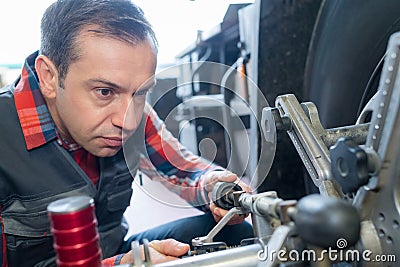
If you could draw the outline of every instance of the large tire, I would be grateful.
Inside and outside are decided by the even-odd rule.
[[[259,39],[257,59],[258,69],[258,86],[270,105],[274,107],[276,96],[287,94],[295,94],[300,102],[304,99],[303,95],[304,71],[311,38],[317,16],[320,9],[321,0],[259,0],[260,4]],[[307,184],[308,179],[304,179],[304,168],[301,160],[292,142],[285,131],[277,132],[277,141],[274,161],[265,181],[259,188],[259,192],[270,191],[277,191],[279,196],[284,199],[297,199],[309,193],[310,189]],[[261,167],[258,176],[264,177],[264,171]]]
[[[400,30],[400,1],[396,0],[325,0],[322,4],[314,30],[307,61],[304,83],[305,98],[317,105],[321,120],[324,126],[329,128],[354,124],[356,120],[359,109],[376,91],[379,79],[379,63],[383,57],[386,50],[388,40],[391,34]],[[367,88],[366,97],[362,97]]]

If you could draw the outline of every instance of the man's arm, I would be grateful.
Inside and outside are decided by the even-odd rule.
[[[210,202],[210,198],[212,190],[215,184],[220,181],[238,183],[245,191],[250,192],[250,188],[238,179],[236,175],[192,153],[177,140],[166,128],[164,122],[159,119],[155,111],[147,104],[145,108],[146,123],[145,130],[145,137],[147,153],[141,160],[140,169],[151,178],[158,177],[160,181],[172,191],[174,191],[193,206],[203,210],[211,210],[217,222],[228,212],[217,207]],[[243,221],[242,217],[237,220],[233,220],[234,223]]]
[[[208,210],[208,196],[204,189],[204,184],[201,178],[203,175],[213,170],[224,170],[223,168],[212,163],[194,154],[181,144],[167,129],[163,121],[157,115],[150,105],[146,103],[144,116],[146,116],[145,135],[145,142],[147,155],[142,155],[140,166],[140,170],[152,179],[157,179],[172,191],[176,193],[193,206],[202,210]]]

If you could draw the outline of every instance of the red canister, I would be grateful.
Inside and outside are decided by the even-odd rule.
[[[101,250],[99,244],[99,237],[97,229],[97,221],[94,212],[94,202],[90,197],[84,196],[74,196],[65,198],[52,202],[47,208],[49,217],[51,222],[51,230],[54,240],[53,245],[57,255],[57,265],[60,267],[101,267]]]

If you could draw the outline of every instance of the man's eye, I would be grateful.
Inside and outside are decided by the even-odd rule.
[[[99,88],[101,89],[97,89],[98,94],[99,94],[104,97],[110,96],[112,94],[112,90],[104,88]]]

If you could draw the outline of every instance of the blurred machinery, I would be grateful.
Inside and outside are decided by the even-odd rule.
[[[231,4],[228,9],[221,23],[208,31],[199,32],[197,40],[177,56],[180,73],[178,77],[178,85],[177,94],[183,101],[178,110],[178,116],[182,123],[183,128],[180,140],[183,144],[190,146],[192,140],[184,137],[195,136],[195,144],[194,151],[206,158],[225,167],[229,165],[239,173],[243,173],[243,169],[236,166],[244,166],[235,154],[231,152],[233,139],[241,138],[235,131],[236,138],[229,139],[228,133],[232,130],[227,128],[228,113],[225,108],[230,103],[232,96],[224,87],[236,88],[235,83],[237,63],[241,56],[241,50],[238,46],[240,35],[238,11],[250,4]],[[250,113],[248,107],[241,101],[236,101],[239,123],[244,125],[244,131],[249,128],[249,119]],[[205,145],[203,150],[200,141],[208,139],[214,143],[213,151]],[[245,145],[242,149],[247,149]]]
[[[276,192],[271,191],[251,195],[244,192],[237,186],[220,182],[213,191],[213,200],[220,206],[231,211],[207,236],[193,239],[192,244],[195,249],[191,252],[191,256],[176,261],[152,265],[148,262],[139,259],[132,266],[155,266],[159,267],[174,266],[296,266],[396,266],[400,256],[400,223],[398,194],[400,171],[398,167],[400,126],[400,101],[398,97],[400,93],[400,33],[396,33],[390,39],[380,81],[379,90],[366,106],[356,124],[337,128],[323,129],[315,105],[310,102],[300,104],[294,95],[284,95],[277,97],[274,108],[263,109],[264,134],[268,140],[272,128],[286,132],[290,138],[319,193],[307,195],[299,200],[284,200],[278,197]],[[242,246],[228,249],[223,243],[213,242],[213,237],[234,214],[250,213],[255,224],[257,237],[253,240],[244,240]]]
[[[391,34],[400,30],[400,2],[396,0],[377,1],[373,0],[336,1],[328,0],[255,0],[253,4],[241,4],[231,5],[221,23],[209,31],[199,33],[197,40],[178,56],[178,63],[181,67],[177,80],[177,95],[182,101],[177,110],[177,120],[188,128],[180,127],[181,141],[203,156],[251,179],[259,192],[274,190],[283,198],[296,199],[318,191],[288,135],[277,131],[276,148],[272,149],[265,141],[263,134],[261,120],[263,110],[266,106],[273,105],[277,96],[294,93],[299,102],[312,101],[318,109],[322,127],[331,128],[354,124],[368,100],[376,93],[388,40]],[[220,68],[210,67],[210,63],[220,64]],[[240,78],[242,74],[246,74],[245,82]],[[214,142],[214,146],[207,145],[209,140]]]
[[[187,257],[174,261],[152,265],[147,246],[144,247],[146,257],[142,260],[139,244],[136,240],[132,245],[135,262],[127,266],[151,266],[156,267],[179,266],[231,266],[235,267],[272,266],[396,266],[400,256],[400,242],[399,185],[400,169],[398,165],[400,154],[399,140],[400,132],[400,101],[398,97],[400,93],[400,32],[393,35],[389,42],[380,80],[378,93],[368,102],[355,125],[326,129],[321,124],[316,106],[311,102],[301,103],[291,94],[278,96],[274,108],[264,107],[262,119],[264,135],[267,141],[272,139],[276,130],[286,132],[290,138],[313,182],[319,190],[319,194],[311,194],[296,200],[285,200],[279,197],[277,192],[271,191],[254,194],[245,193],[236,185],[228,183],[218,183],[213,192],[213,201],[218,205],[230,211],[207,236],[194,238],[192,244],[194,248]],[[240,247],[228,248],[222,242],[214,242],[213,238],[233,215],[250,213],[255,227],[256,239],[244,240]],[[62,205],[49,205],[50,219],[63,222],[54,216],[78,218],[75,208],[72,214],[66,214],[59,207],[68,208],[72,206],[62,201]],[[83,212],[91,206],[90,201],[85,201]],[[92,224],[94,217],[88,216],[85,224]],[[61,225],[53,222],[54,229]],[[79,240],[80,244],[86,244],[84,240]],[[69,259],[69,255],[64,255],[64,259]]]
[[[255,188],[260,191],[277,190],[285,198],[298,198],[311,191],[300,176],[304,176],[304,169],[299,158],[288,137],[279,133],[277,137],[276,151],[263,139],[260,121],[263,108],[274,102],[278,94],[293,93],[303,98],[301,91],[306,60],[313,29],[321,4],[321,0],[291,1],[273,1],[259,0],[252,4],[240,4],[230,5],[222,22],[211,30],[199,33],[197,40],[177,57],[180,69],[177,86],[177,94],[182,100],[177,112],[179,119],[187,128],[181,128],[180,142],[189,146],[203,156],[235,172],[252,180]],[[204,140],[214,141],[215,146],[209,146]],[[196,148],[191,146],[194,136]],[[287,187],[286,183],[292,183],[292,187]],[[269,183],[262,183],[266,178]]]
[[[226,166],[236,172],[244,170],[244,174],[251,177],[259,193],[251,196],[233,189],[219,195],[233,206],[231,213],[250,212],[258,239],[251,244],[247,241],[241,247],[224,250],[224,244],[215,244],[212,238],[224,222],[206,236],[192,241],[197,250],[192,253],[196,256],[156,266],[396,266],[399,259],[398,80],[399,35],[394,35],[388,46],[389,36],[400,30],[400,1],[388,0],[378,2],[373,0],[355,0],[356,1],[300,0],[300,1],[256,0],[254,4],[247,5],[238,10],[237,24],[240,36],[221,43],[219,49],[214,49],[214,58],[208,48],[217,45],[212,41],[227,35],[221,29],[214,38],[201,38],[181,59],[192,67],[185,70],[190,80],[180,89],[187,93],[186,98],[196,98],[198,94],[220,97],[212,113],[220,112],[224,125],[229,125],[224,130],[233,140],[225,148]],[[250,147],[248,152],[239,154],[233,152],[237,143],[244,143],[243,139],[235,139],[231,127],[231,117],[227,116],[225,106],[235,110],[235,100],[244,100],[248,108],[249,127],[245,129]],[[211,72],[200,59],[231,66],[222,72]],[[249,83],[243,87],[233,77],[241,72],[240,66],[244,66]],[[279,258],[278,252],[309,257]],[[248,165],[244,169],[237,168],[243,162],[243,155],[249,156]],[[197,81],[212,81],[217,87],[196,84]],[[230,57],[216,57],[215,51],[226,56],[226,51],[234,51]],[[334,254],[321,256],[329,251]],[[265,255],[266,249],[272,253]],[[314,254],[322,257],[312,258]],[[271,149],[271,143],[277,146]]]
[[[391,0],[378,1],[370,0],[339,1],[321,0],[283,1],[279,0],[256,0],[254,4],[241,6],[229,28],[222,23],[213,34],[200,35],[195,45],[181,55],[181,60],[189,63],[187,86],[178,89],[186,99],[209,95],[216,99],[212,108],[199,101],[187,106],[189,111],[219,113],[223,123],[225,143],[224,152],[226,166],[234,171],[251,177],[259,193],[252,196],[232,192],[223,195],[234,207],[231,212],[251,212],[258,239],[255,244],[219,251],[224,244],[213,244],[212,237],[218,229],[206,236],[194,241],[198,250],[195,256],[162,266],[331,266],[397,266],[396,262],[399,258],[399,230],[398,191],[399,187],[397,162],[398,116],[398,36],[394,36],[388,47],[389,36],[400,30],[399,1]],[[330,248],[338,253],[337,257],[323,257],[319,260],[282,261],[276,258],[270,261],[259,254],[266,246],[270,251],[294,251],[308,253],[326,251]],[[242,99],[249,109],[241,114],[248,115],[248,127],[239,131],[232,126],[232,117],[225,107],[238,110],[237,105]],[[201,60],[221,63],[230,67],[221,72],[211,72]],[[249,82],[245,86],[233,78],[240,73],[246,74]],[[249,151],[237,150],[237,144],[243,144],[246,138],[251,141]],[[196,135],[201,138],[205,127],[196,127]],[[212,86],[195,81],[212,81]],[[246,167],[241,166],[249,156]],[[273,108],[268,108],[268,104],[276,103]],[[234,139],[227,143],[226,137]],[[275,158],[271,160],[271,151]]]

